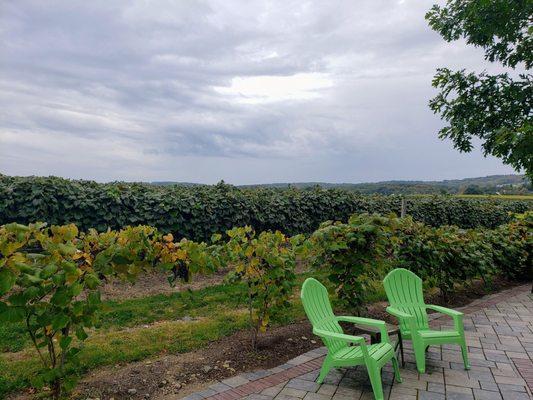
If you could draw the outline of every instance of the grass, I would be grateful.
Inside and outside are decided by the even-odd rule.
[[[235,312],[225,313],[211,319],[202,319],[190,322],[176,321],[166,321],[145,327],[137,327],[132,329],[111,331],[93,334],[84,344],[80,357],[78,365],[70,365],[66,368],[70,374],[82,374],[99,366],[141,360],[157,354],[167,353],[180,353],[190,351],[205,346],[208,342],[228,335],[247,326],[246,313]],[[12,391],[30,386],[32,379],[40,366],[39,362],[32,349],[28,348],[19,353],[5,353],[0,360],[0,397]]]
[[[186,291],[165,295],[157,295],[119,301],[106,301],[97,326],[83,345],[79,365],[69,365],[69,372],[74,375],[81,375],[97,367],[135,361],[165,353],[183,353],[204,347],[208,342],[216,340],[248,327],[246,304],[247,295],[245,286],[241,284],[222,284],[193,291]],[[32,386],[32,379],[41,366],[22,324],[4,324],[0,329],[0,374],[0,399],[10,392]],[[304,311],[299,301],[295,296],[290,306],[272,320],[273,325],[288,324],[304,317]],[[298,277],[299,285],[311,274],[305,273]],[[181,320],[186,316],[193,317],[192,321]]]
[[[121,329],[146,324],[150,324],[157,321],[166,321],[179,319],[185,316],[197,317],[201,316],[208,317],[214,315],[224,308],[231,309],[243,306],[246,298],[244,286],[240,285],[218,285],[195,291],[178,292],[170,295],[158,295],[141,298],[118,301],[108,301],[104,302],[97,328],[103,330]],[[0,327],[0,349],[4,352],[18,352],[31,344],[24,330],[23,323],[7,324]]]

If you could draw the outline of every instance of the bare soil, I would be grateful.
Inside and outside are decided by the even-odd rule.
[[[74,397],[78,398],[123,399],[174,399],[202,389],[210,382],[223,379],[243,372],[275,367],[309,350],[322,345],[312,337],[310,324],[307,321],[273,329],[261,336],[257,350],[253,351],[250,346],[249,332],[242,331],[212,343],[200,350],[184,354],[167,355],[149,360],[101,369],[90,374],[80,382]]]
[[[222,269],[210,275],[197,275],[188,283],[183,283],[177,282],[175,286],[171,286],[166,278],[170,275],[166,272],[148,272],[142,275],[142,279],[138,279],[134,284],[117,279],[111,280],[101,287],[102,299],[108,300],[134,298],[140,298],[160,294],[170,294],[186,290],[196,290],[215,285],[221,284],[224,280],[228,270]]]
[[[194,275],[191,281],[187,283],[178,282],[172,287],[168,281],[169,272],[157,271],[143,273],[142,279],[138,279],[134,284],[118,279],[113,279],[104,284],[101,288],[102,299],[109,300],[135,298],[140,298],[160,294],[170,294],[187,290],[196,290],[223,283],[224,279],[231,267],[223,268],[210,275]],[[301,273],[306,271],[307,265],[297,261],[296,269],[296,273]]]

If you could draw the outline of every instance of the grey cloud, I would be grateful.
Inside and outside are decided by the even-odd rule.
[[[174,179],[208,182],[224,179],[235,182],[312,180],[353,181],[374,179],[415,178],[442,178],[511,171],[495,160],[457,154],[448,143],[437,141],[436,132],[442,123],[428,110],[427,101],[434,93],[429,83],[436,67],[446,65],[476,69],[486,68],[480,52],[461,43],[447,44],[428,28],[423,16],[430,4],[416,0],[315,1],[187,1],[38,1],[4,1],[0,7],[0,172],[14,174],[58,175],[106,180]],[[245,96],[222,94],[218,88],[230,88],[234,79],[267,76],[291,76],[318,73],[331,81],[331,87],[310,90],[309,98],[285,98],[247,103]],[[83,148],[83,157],[67,156]]]

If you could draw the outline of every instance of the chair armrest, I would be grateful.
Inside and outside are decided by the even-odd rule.
[[[314,334],[320,337],[331,339],[340,340],[344,341],[348,343],[364,344],[366,345],[365,339],[363,337],[350,335],[342,333],[338,333],[324,330],[322,329],[314,328],[313,331]]]
[[[425,305],[427,309],[431,309],[440,313],[445,314],[451,317],[458,317],[463,316],[463,313],[455,310],[440,306],[436,305]]]
[[[390,342],[387,331],[386,327],[386,323],[383,321],[369,318],[349,316],[336,316],[337,321],[372,326],[379,328],[382,342]]]
[[[455,310],[440,306],[434,305],[425,305],[426,309],[431,309],[438,312],[449,316],[453,319],[454,323],[455,329],[461,333],[464,331],[464,327],[462,321],[463,313]]]
[[[343,333],[339,333],[328,331],[321,329],[317,328],[313,328],[313,333],[318,336],[322,338],[337,340],[341,340],[348,343],[352,343],[360,345],[364,358],[368,357],[368,351],[366,347],[366,342],[364,338],[359,336],[348,335]]]
[[[336,318],[338,322],[339,321],[366,325],[378,327],[385,327],[385,322],[383,321],[369,318],[350,316],[337,316]]]
[[[398,319],[402,319],[406,320],[409,327],[409,331],[410,331],[413,338],[417,335],[417,331],[415,325],[415,318],[413,315],[406,313],[391,306],[386,307],[386,311],[390,314],[394,316]]]
[[[406,313],[391,306],[388,306],[386,309],[387,312],[397,318],[413,319],[415,317],[410,314]]]

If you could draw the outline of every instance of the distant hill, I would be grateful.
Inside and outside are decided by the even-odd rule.
[[[152,181],[154,182],[150,182],[150,184],[158,186],[167,186],[174,185],[190,187],[196,186],[200,186],[204,185],[199,183],[183,182],[163,181]]]
[[[303,182],[291,183],[278,183],[254,185],[247,185],[241,186],[250,188],[255,187],[272,187],[282,189],[292,187],[303,189],[311,187],[318,186],[325,188],[340,188],[358,192],[362,194],[381,194],[385,195],[394,194],[494,194],[498,193],[503,194],[533,194],[533,188],[527,179],[522,175],[491,175],[493,176],[437,181],[386,181],[371,183],[356,183],[358,184],[347,183]]]

